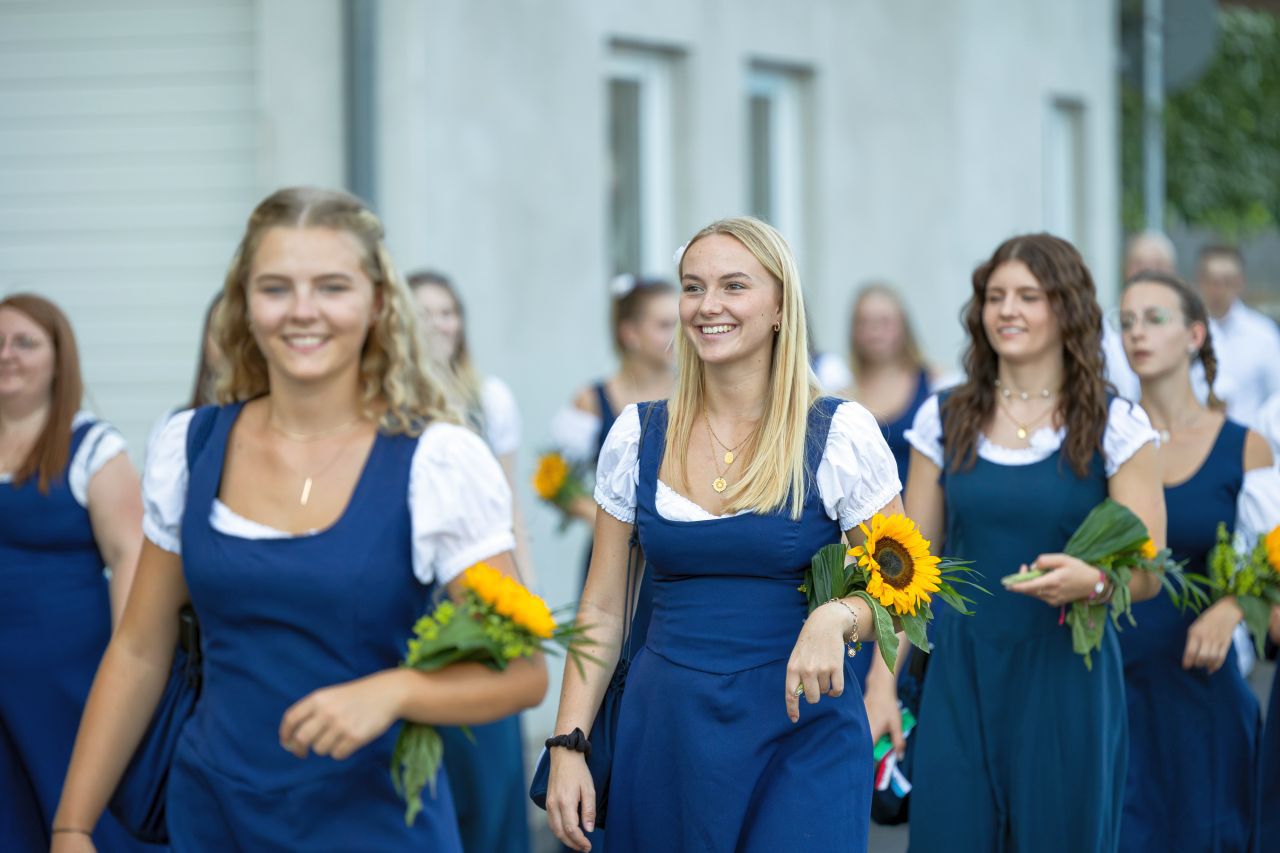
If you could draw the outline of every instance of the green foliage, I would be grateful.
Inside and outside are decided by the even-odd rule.
[[[1202,78],[1189,88],[1167,98],[1165,107],[1167,216],[1191,225],[1208,227],[1234,240],[1280,224],[1280,84],[1280,17],[1264,12],[1234,7],[1220,10],[1217,54]],[[1141,92],[1129,86],[1121,87],[1122,139],[1123,223],[1129,232],[1142,229],[1142,129],[1143,109]]]
[[[1208,577],[1198,578],[1210,589],[1215,600],[1228,596],[1234,597],[1244,616],[1244,622],[1254,640],[1259,658],[1263,655],[1272,605],[1280,605],[1280,575],[1270,561],[1264,536],[1260,536],[1249,550],[1242,550],[1248,544],[1242,542],[1239,550],[1223,523],[1218,525],[1217,542],[1208,557]]]

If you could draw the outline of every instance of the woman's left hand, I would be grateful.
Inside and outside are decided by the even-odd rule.
[[[399,717],[401,691],[398,687],[403,671],[388,670],[346,683],[316,690],[290,707],[283,716],[279,732],[281,746],[301,759],[310,752],[342,761],[388,730]]]
[[[1198,616],[1188,630],[1182,665],[1184,669],[1202,668],[1211,674],[1216,672],[1223,664],[1232,645],[1235,626],[1243,619],[1243,612],[1233,597],[1227,596],[1215,603]]]
[[[1010,591],[1037,598],[1054,607],[1085,599],[1094,594],[1099,578],[1099,570],[1075,557],[1060,553],[1041,554],[1028,566],[1022,566],[1021,571],[1036,569],[1046,572],[1042,577],[1008,586]]]
[[[786,704],[788,716],[794,724],[799,718],[799,703],[801,695],[810,704],[816,704],[823,695],[840,696],[844,690],[845,635],[852,630],[853,617],[843,605],[829,602],[816,608],[808,617],[793,649],[786,671]],[[871,618],[867,605],[859,598],[847,600],[857,613],[859,626],[870,626]]]

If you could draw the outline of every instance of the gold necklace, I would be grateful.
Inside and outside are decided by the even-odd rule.
[[[337,427],[317,433],[309,434],[293,433],[284,429],[275,423],[269,411],[267,420],[268,426],[282,436],[293,441],[305,443],[336,435],[355,426],[363,417],[359,416]],[[328,471],[347,448],[345,446],[340,448],[321,469],[304,478],[299,497],[299,505],[304,507],[308,505],[313,486],[315,480]]]
[[[716,478],[712,481],[711,486],[718,494],[724,492],[727,488],[728,484],[724,477],[725,472],[720,472],[719,463],[714,447],[712,444],[712,432],[709,423],[704,412],[704,423],[707,429],[709,445],[713,466],[717,474]]]
[[[709,418],[704,410],[704,420],[710,435],[725,451],[723,457],[725,465],[732,465],[735,459],[735,452],[754,436],[759,424],[759,422],[744,439],[731,448],[715,434],[713,429],[710,424]]]
[[[1016,434],[1019,440],[1027,440],[1030,433],[1030,429],[1041,421],[1055,410],[1056,406],[1052,406],[1034,418],[1029,421],[1025,422],[1020,421],[1014,414],[1005,401],[1001,399],[999,406],[1002,412],[1006,415],[1016,428]]]

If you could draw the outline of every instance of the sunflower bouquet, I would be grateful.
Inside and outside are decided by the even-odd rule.
[[[1280,605],[1280,526],[1273,528],[1269,533],[1258,536],[1252,548],[1247,550],[1238,549],[1223,523],[1218,525],[1217,542],[1208,557],[1208,577],[1196,576],[1196,580],[1203,582],[1214,600],[1227,596],[1233,596],[1244,615],[1245,624],[1254,639],[1259,657],[1263,655],[1272,605]]]
[[[1172,560],[1168,549],[1157,551],[1143,522],[1129,509],[1108,498],[1092,510],[1067,542],[1062,552],[1099,569],[1105,576],[1113,591],[1109,600],[1101,599],[1075,601],[1063,609],[1062,621],[1070,626],[1074,651],[1083,657],[1086,668],[1091,670],[1091,652],[1101,649],[1109,608],[1112,624],[1119,630],[1122,616],[1131,626],[1137,624],[1132,614],[1132,594],[1128,586],[1134,570],[1145,570],[1159,573],[1165,589],[1179,608],[1200,607],[1205,595],[1182,574],[1180,565]],[[1034,569],[1005,576],[1001,582],[1008,587],[1043,576],[1046,571]]]
[[[813,558],[801,590],[806,594],[810,611],[832,599],[853,596],[864,598],[874,615],[875,639],[885,661],[892,671],[897,660],[898,640],[894,623],[896,618],[910,643],[928,652],[927,624],[933,618],[932,605],[934,595],[962,613],[969,616],[971,600],[957,590],[958,586],[969,586],[981,592],[986,591],[966,576],[975,573],[969,562],[931,555],[929,541],[924,539],[912,520],[901,514],[887,516],[876,514],[870,522],[859,525],[865,537],[864,544],[847,549],[840,543],[824,546]]]
[[[581,648],[588,642],[582,635],[582,628],[569,622],[557,623],[545,603],[515,580],[485,563],[476,563],[461,576],[464,593],[461,602],[443,601],[416,622],[402,666],[430,673],[455,663],[473,661],[502,671],[512,660],[562,649],[581,667],[581,657],[591,658]],[[391,773],[396,790],[406,801],[405,823],[411,825],[422,808],[421,791],[429,785],[434,796],[436,778],[443,756],[443,741],[434,727],[427,724],[404,722],[393,751]]]
[[[571,463],[558,451],[549,451],[540,456],[533,478],[534,490],[540,499],[553,505],[560,509],[562,513],[560,528],[562,533],[571,519],[567,512],[574,501],[583,497],[590,497],[590,491],[587,485],[588,479],[582,466]]]

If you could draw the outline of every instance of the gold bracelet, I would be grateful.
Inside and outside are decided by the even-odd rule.
[[[842,599],[836,598],[832,598],[827,603],[838,603],[847,609],[853,618],[853,627],[848,637],[844,638],[848,648],[847,653],[850,658],[855,657],[861,646],[859,631],[859,621],[856,613],[849,604]]]

